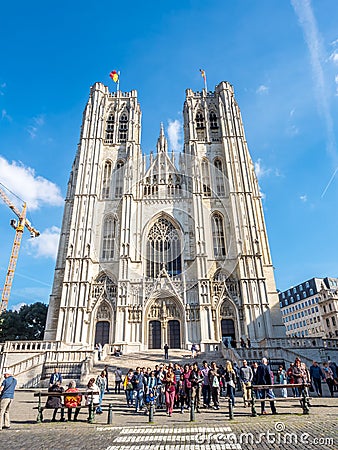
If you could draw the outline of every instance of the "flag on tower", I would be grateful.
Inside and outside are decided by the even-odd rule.
[[[202,77],[204,81],[204,87],[207,92],[207,85],[206,74],[204,70],[203,69],[199,69]]]
[[[206,81],[206,75],[204,70],[202,69],[200,69],[201,76],[203,77],[204,81],[205,83]]]
[[[119,73],[115,70],[114,70],[110,72],[110,78],[116,83],[118,82],[119,78]]]

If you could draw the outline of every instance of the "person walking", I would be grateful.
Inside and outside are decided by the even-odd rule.
[[[169,358],[169,347],[167,343],[164,346],[164,356],[165,360],[168,360]]]
[[[17,380],[11,374],[9,368],[4,373],[4,379],[0,388],[0,431],[3,429],[10,429],[10,414],[9,416],[10,407],[13,401],[14,397],[14,392],[17,384]]]

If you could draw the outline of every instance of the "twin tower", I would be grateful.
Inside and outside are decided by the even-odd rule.
[[[161,348],[167,343],[170,348],[185,348],[193,343],[199,344],[202,350],[209,350],[226,338],[237,342],[242,338],[258,344],[266,338],[284,336],[284,328],[280,320],[279,307],[260,194],[253,163],[248,150],[239,108],[234,97],[233,87],[228,82],[220,82],[213,92],[187,90],[183,111],[184,147],[180,154],[170,153],[162,125],[155,154],[143,155],[140,147],[141,125],[141,111],[136,91],[111,93],[103,84],[97,83],[91,88],[89,100],[84,112],[80,140],[69,180],[53,286],[48,312],[45,339],[61,341],[66,345],[92,348],[97,343],[115,345],[125,352]]]

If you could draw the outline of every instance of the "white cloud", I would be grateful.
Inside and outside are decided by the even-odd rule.
[[[43,257],[56,259],[59,239],[61,229],[55,226],[53,226],[45,230],[41,233],[39,237],[30,239],[28,242],[29,247],[35,257]]]
[[[258,179],[260,179],[264,177],[264,176],[268,176],[271,172],[271,169],[263,167],[261,159],[258,159],[254,164],[255,172]]]
[[[181,122],[177,119],[176,118],[173,122],[170,118],[168,121],[168,137],[169,141],[170,149],[175,152],[180,150],[181,148],[182,126]]]
[[[26,127],[26,130],[32,139],[33,139],[36,137],[39,130],[45,123],[45,119],[44,115],[40,115],[33,117],[31,120],[32,123]]]
[[[322,64],[325,59],[325,53],[323,49],[322,40],[321,36],[317,27],[316,20],[312,9],[310,0],[290,0],[303,30],[305,41],[308,47],[315,84],[315,88],[318,108],[324,118],[326,130],[327,151],[332,156],[334,167],[338,166],[338,155],[336,145],[333,120],[330,109],[329,102],[330,91],[326,84]],[[325,195],[328,185],[323,192],[321,196]]]
[[[7,112],[5,109],[2,109],[1,114],[1,119],[4,120],[6,119],[7,121],[12,122],[12,118]]]
[[[337,50],[333,50],[335,51],[330,55],[329,59],[332,61],[333,61],[333,63],[338,65],[338,52]]]
[[[268,87],[264,85],[261,85],[257,88],[256,93],[259,94],[267,94],[269,92],[269,88]]]
[[[302,195],[299,197],[302,202],[307,202],[307,195],[305,194],[306,195]]]
[[[17,311],[17,312],[22,308],[20,307],[25,306],[28,304],[26,303],[23,302],[16,304],[11,307],[11,309],[13,312]]]
[[[4,157],[0,156],[0,177],[1,183],[27,203],[27,207],[32,210],[40,208],[43,205],[59,206],[63,205],[63,200],[60,189],[59,187],[50,181],[40,176],[36,176],[34,169],[25,166],[20,162],[12,161],[10,164]],[[21,206],[21,205],[18,201],[13,199],[16,205]]]
[[[1,96],[5,95],[4,92],[5,87],[6,89],[6,84],[5,82],[1,84],[0,87],[0,94]]]

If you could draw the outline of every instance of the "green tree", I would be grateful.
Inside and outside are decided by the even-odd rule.
[[[0,341],[13,340],[39,340],[43,339],[48,307],[44,304],[40,302],[22,306],[19,311],[14,311],[10,310],[1,314],[0,319]]]

